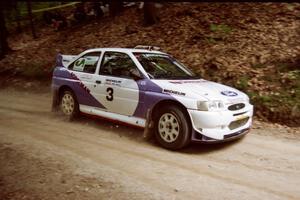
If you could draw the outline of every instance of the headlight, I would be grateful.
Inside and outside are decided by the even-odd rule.
[[[222,101],[214,100],[216,101],[199,101],[197,102],[197,106],[198,110],[203,111],[218,111],[223,109],[224,107],[224,105]]]

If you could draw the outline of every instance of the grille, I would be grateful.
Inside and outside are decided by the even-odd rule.
[[[232,115],[235,116],[241,115],[246,113],[248,112],[241,112],[243,113],[238,113]]]
[[[245,104],[243,103],[237,103],[239,104],[234,104],[228,107],[228,110],[235,111],[235,110],[239,110],[245,107]]]
[[[238,128],[244,125],[248,122],[249,118],[250,117],[245,118],[240,120],[234,121],[230,123],[229,128],[231,130]]]

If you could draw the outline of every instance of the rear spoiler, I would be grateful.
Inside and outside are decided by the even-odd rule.
[[[56,67],[66,67],[68,64],[69,63],[75,59],[77,57],[74,55],[63,55],[59,53],[56,57]]]

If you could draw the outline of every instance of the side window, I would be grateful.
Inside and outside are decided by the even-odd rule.
[[[68,67],[69,69],[70,70],[82,72],[91,73],[95,73],[98,61],[99,61],[100,55],[102,53],[98,52],[92,52],[84,55],[75,61]]]
[[[100,68],[100,75],[107,75],[119,77],[128,78],[133,78],[131,74],[134,73],[141,75],[140,71],[138,69],[135,64],[132,60],[127,54],[118,52],[105,52],[102,61]]]

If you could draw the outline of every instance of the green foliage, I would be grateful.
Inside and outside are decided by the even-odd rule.
[[[248,91],[247,93],[250,99],[254,99],[258,94],[257,93],[252,91]]]
[[[292,71],[289,71],[287,74],[288,78],[291,80],[296,80],[300,78],[300,70],[296,70]]]
[[[286,63],[278,63],[276,66],[276,68],[279,72],[283,72],[288,71],[288,66],[290,66]]]
[[[264,95],[260,95],[262,96],[258,96],[260,101],[263,103],[268,103],[272,101],[273,97],[272,96]]]
[[[229,26],[224,24],[218,24],[220,25],[216,24],[210,24],[210,29],[212,32],[216,32],[220,33],[229,34],[232,30],[233,29]]]
[[[209,43],[216,43],[216,40],[214,38],[210,37],[204,39]]]
[[[266,64],[258,63],[253,65],[252,64],[252,68],[256,69],[263,68],[267,65]]]
[[[266,108],[288,109],[292,109],[295,105],[299,104],[300,92],[300,87],[299,85],[296,89],[290,90],[283,90],[277,91],[271,94],[266,95],[262,95],[256,92],[252,91],[247,92],[250,98],[252,103],[256,106],[260,106],[260,105],[268,107]]]
[[[5,10],[5,17],[8,24],[13,22],[16,21],[17,16],[18,14],[21,20],[25,20],[27,17],[28,13],[27,6],[27,2],[25,1],[18,1],[16,5],[17,9],[13,7],[9,7],[11,8]],[[48,2],[31,2],[31,6],[33,13],[34,16],[39,18],[42,16],[42,12],[38,13],[33,12],[36,10],[44,9],[52,7],[61,5],[61,2],[55,1],[50,1]]]
[[[48,2],[34,2],[30,3],[32,4],[32,11],[37,10],[45,8],[53,7],[61,4],[60,2],[56,1],[50,1]],[[18,2],[18,7],[20,11],[20,13],[22,17],[27,15],[27,2],[25,1],[21,1],[23,2]]]
[[[49,72],[50,74],[49,69],[48,69],[42,66],[38,63],[30,63],[32,64],[28,65],[22,69],[21,74],[23,76],[29,78],[42,78],[47,77],[47,76]]]
[[[238,81],[237,82],[236,86],[237,88],[242,90],[245,91],[248,87],[248,83],[250,79],[249,76],[245,75],[245,76],[240,77]]]
[[[295,7],[294,5],[290,4],[289,4],[286,6],[288,10],[293,11]]]
[[[233,29],[229,26],[224,24],[210,24],[209,30],[213,33],[211,34],[205,38],[206,42],[209,43],[217,43],[219,41],[223,41],[228,35],[232,30]]]

